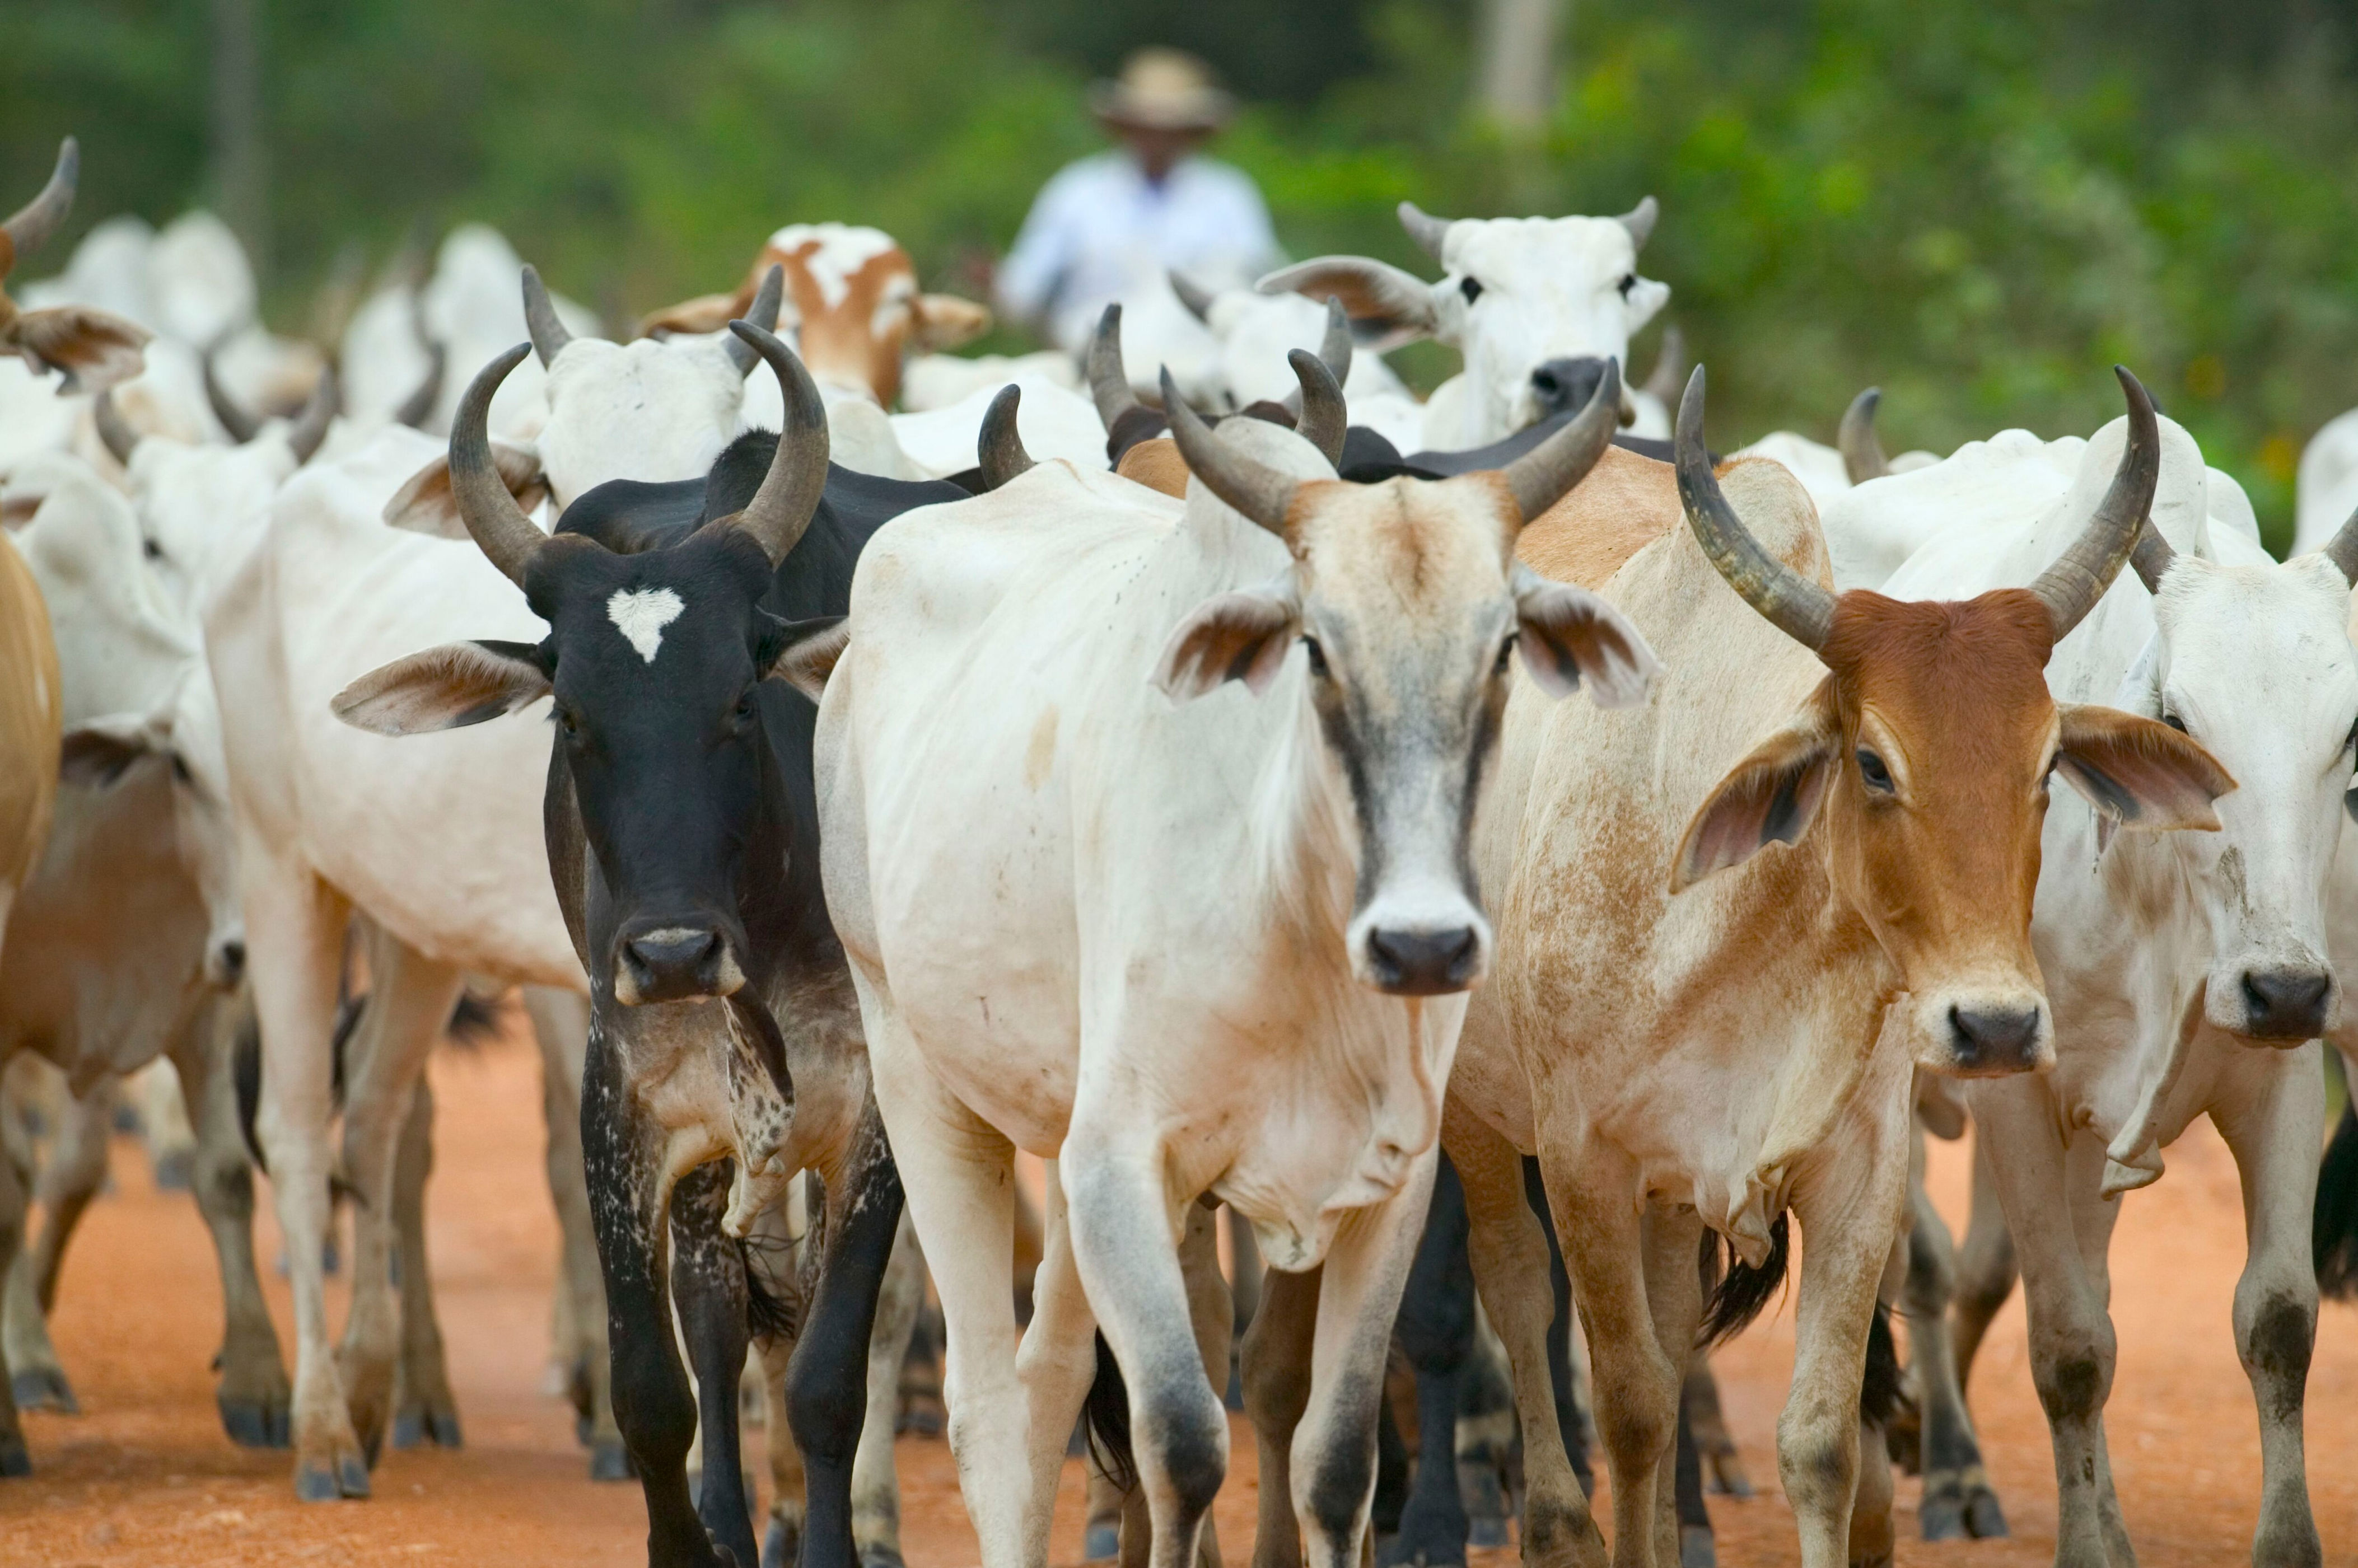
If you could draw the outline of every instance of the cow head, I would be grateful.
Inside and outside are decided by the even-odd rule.
[[[1672,871],[1674,892],[1777,840],[1798,844],[1812,824],[1837,896],[1862,919],[1901,974],[1919,1064],[1955,1075],[2000,1074],[2051,1065],[2054,1033],[2028,932],[2050,779],[2057,773],[2122,826],[2149,829],[2218,827],[2210,803],[2235,786],[2218,763],[2178,730],[2115,709],[2053,703],[2043,673],[2051,648],[2086,615],[2126,559],[2155,490],[2159,444],[2151,401],[2125,371],[2132,437],[2109,492],[2080,538],[2028,589],[1996,589],[1966,601],[1904,601],[1859,589],[1836,596],[1766,551],[1745,527],[1711,470],[1703,441],[1704,373],[1698,367],[1681,403],[1676,449],[1679,492],[1695,535],[1721,574],[1754,609],[1818,655],[1828,674],[1794,719],[1735,767],[1691,819]]]
[[[742,512],[712,521],[676,545],[621,555],[579,534],[543,535],[514,500],[489,444],[485,422],[493,392],[526,351],[521,345],[485,367],[461,402],[450,442],[449,470],[459,513],[487,557],[519,586],[551,630],[540,643],[460,643],[411,656],[359,679],[334,700],[345,722],[391,735],[480,723],[553,693],[557,754],[553,773],[568,784],[607,910],[593,928],[592,979],[625,1005],[730,995],[746,979],[746,937],[738,903],[748,837],[763,804],[763,683],[792,630],[759,607],[776,568],[807,528],[827,479],[828,430],[817,391],[796,360],[770,333],[739,321],[731,328],[774,367],[784,388],[787,424],[761,487]]]
[[[1289,554],[1285,568],[1262,587],[1221,594],[1195,608],[1171,635],[1153,678],[1176,701],[1195,699],[1234,679],[1262,695],[1286,669],[1299,668],[1309,752],[1333,784],[1340,831],[1355,845],[1356,888],[1344,931],[1352,969],[1362,983],[1399,995],[1462,991],[1483,978],[1493,945],[1471,864],[1469,840],[1482,779],[1498,741],[1516,652],[1541,690],[1560,698],[1586,679],[1594,701],[1614,707],[1644,701],[1660,670],[1650,646],[1617,610],[1584,589],[1546,581],[1515,560],[1518,534],[1592,468],[1617,425],[1618,379],[1608,370],[1581,416],[1508,469],[1435,481],[1400,478],[1371,485],[1348,484],[1295,435],[1257,419],[1227,420],[1215,434],[1163,380],[1175,440],[1195,477],[1211,495],[1279,537]],[[1330,429],[1338,450],[1344,416],[1334,380],[1315,356],[1296,350],[1291,360],[1304,390],[1300,432],[1314,445]]]
[[[1544,418],[1582,407],[1603,378],[1605,365],[1627,366],[1630,339],[1668,303],[1668,286],[1638,276],[1636,260],[1656,221],[1658,207],[1650,197],[1619,218],[1440,220],[1402,202],[1401,222],[1445,273],[1431,285],[1383,262],[1354,257],[1322,257],[1270,274],[1258,284],[1264,293],[1296,292],[1341,301],[1357,326],[1391,344],[1429,337],[1463,351],[1467,407],[1461,435],[1464,447],[1486,445]]]
[[[2358,518],[2353,518],[2320,550],[2279,565],[2226,566],[2170,546],[2148,523],[2132,560],[2152,598],[2157,634],[2125,683],[2121,702],[2192,738],[2231,768],[2240,787],[2217,806],[2223,831],[2180,844],[2209,914],[2212,947],[2204,1003],[2207,1020],[2221,1030],[2256,1042],[2288,1046],[2322,1036],[2335,1021],[2340,1000],[2327,946],[2323,902],[2353,778],[2353,742],[2358,742],[2358,658],[2348,634],[2352,584],[2358,579]]]
[[[78,143],[70,136],[62,142],[51,178],[33,200],[0,224],[0,351],[18,353],[38,374],[53,369],[63,374],[62,392],[99,392],[138,375],[144,367],[144,349],[153,334],[125,319],[103,310],[71,306],[24,310],[7,297],[4,284],[17,261],[39,248],[63,225],[75,195],[79,171]]]
[[[787,225],[772,235],[738,292],[692,300],[650,314],[641,324],[647,332],[717,332],[733,317],[760,320],[750,308],[760,281],[773,266],[784,269],[786,307],[784,318],[796,336],[800,357],[819,382],[868,394],[888,409],[898,396],[905,355],[955,348],[988,331],[991,319],[988,308],[956,296],[922,293],[910,256],[891,236],[874,228],[824,222]]]

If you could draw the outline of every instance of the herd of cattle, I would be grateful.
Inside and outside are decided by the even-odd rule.
[[[1441,280],[1347,256],[1111,308],[1087,362],[950,357],[989,323],[872,229],[782,228],[738,287],[609,336],[481,228],[327,310],[312,344],[262,329],[243,256],[211,219],[101,224],[58,277],[0,297],[0,986],[5,1323],[0,1476],[28,1468],[17,1408],[73,1403],[44,1319],[127,1079],[152,1142],[174,1121],[223,1276],[220,1414],[236,1442],[291,1447],[301,1498],[365,1498],[380,1443],[460,1442],[425,1252],[428,1052],[490,997],[519,986],[546,1063],[550,1182],[566,1238],[557,1321],[596,1476],[644,1487],[654,1565],[897,1563],[891,1444],[896,1379],[931,1277],[945,1331],[947,1429],[985,1568],[1041,1568],[1067,1445],[1086,1424],[1125,1563],[1193,1568],[1227,1465],[1230,1363],[1260,1452],[1257,1568],[1335,1568],[1462,1561],[1470,1530],[1459,1471],[1487,1378],[1513,1409],[1522,1556],[1547,1568],[1608,1561],[1588,1499],[1588,1441],[1604,1455],[1617,1568],[1710,1561],[1704,1475],[1736,1485],[1704,1355],[1775,1296],[1801,1225],[1795,1367],[1776,1459],[1809,1565],[1888,1562],[1895,1454],[1921,1468],[1928,1537],[2004,1533],[1962,1393],[1980,1335],[2019,1272],[2059,1488],[2059,1564],[2133,1562],[2103,1429],[2115,1364],[2105,1257],[2119,1195],[2163,1175],[2162,1148],[2207,1113],[2235,1155],[2252,1224],[2233,1326],[2262,1434],[2255,1563],[2318,1564],[2301,1433],[2320,1266],[2358,1271],[2358,1118],[2320,1166],[2327,1041],[2353,1049],[2335,957],[2358,960],[2358,845],[2340,831],[2357,746],[2358,415],[2326,429],[2305,462],[2298,553],[2272,560],[2243,493],[2123,371],[2125,415],[2084,439],[2019,432],[1887,461],[1863,395],[1833,449],[1781,432],[1721,460],[1706,449],[1704,372],[1624,384],[1629,344],[1671,294],[1635,270],[1657,206],[1610,218],[1446,221],[1401,209]],[[329,1238],[350,1207],[352,1310],[331,1336],[323,1246],[288,1247],[297,1351],[287,1379],[250,1234],[256,1163],[288,1238]],[[1974,1225],[1959,1248],[1923,1195],[1924,1137],[1976,1143]],[[70,140],[47,189],[0,229],[0,279],[63,224],[78,171]],[[1426,337],[1461,350],[1465,371],[1420,405],[1367,349]],[[761,1389],[773,1499],[761,1541],[739,1445],[741,1382]],[[1018,1152],[1049,1162],[1044,1217],[1022,1195]]]

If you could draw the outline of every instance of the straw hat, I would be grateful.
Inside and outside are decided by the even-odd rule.
[[[1112,126],[1174,132],[1217,130],[1235,113],[1234,98],[1217,85],[1208,67],[1198,58],[1180,50],[1159,47],[1139,49],[1126,60],[1118,80],[1095,82],[1089,92],[1089,106],[1100,120]]]

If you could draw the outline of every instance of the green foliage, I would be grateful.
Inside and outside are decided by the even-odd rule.
[[[1727,445],[1781,425],[1823,438],[1859,385],[1883,384],[1887,444],[1945,449],[2007,424],[2084,433],[2118,410],[2106,366],[2126,362],[2249,489],[2276,543],[2289,534],[2291,465],[2309,430],[2358,399],[2358,99],[2349,92],[2352,0],[1660,0],[1640,7],[1574,0],[1559,109],[1537,137],[1506,138],[1467,113],[1473,0],[1152,0],[1128,7],[1050,0],[257,0],[265,20],[277,319],[292,322],[340,246],[355,237],[385,254],[412,226],[492,221],[562,287],[619,316],[732,283],[761,236],[783,222],[826,217],[878,223],[903,238],[933,284],[978,293],[1042,180],[1097,142],[1080,90],[1137,44],[1168,38],[1209,53],[1253,103],[1221,151],[1260,178],[1293,253],[1366,252],[1430,273],[1390,215],[1403,196],[1446,214],[1621,211],[1650,190],[1665,212],[1644,266],[1674,287],[1670,315],[1714,369],[1714,438]],[[206,197],[206,0],[12,0],[0,20],[0,191],[30,189],[63,129],[83,135],[87,171],[81,222],[129,208],[158,220]],[[1448,355],[1427,348],[1402,367],[1425,385],[1449,372]]]

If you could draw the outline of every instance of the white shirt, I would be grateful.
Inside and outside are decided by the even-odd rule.
[[[1243,285],[1282,260],[1263,201],[1251,178],[1232,167],[1198,157],[1180,160],[1159,187],[1149,182],[1130,155],[1113,150],[1067,166],[1042,189],[998,275],[997,292],[1002,308],[1020,319],[1044,319],[1056,342],[1076,353],[1085,347],[1106,304],[1159,285],[1166,269],[1180,268],[1212,287]]]

